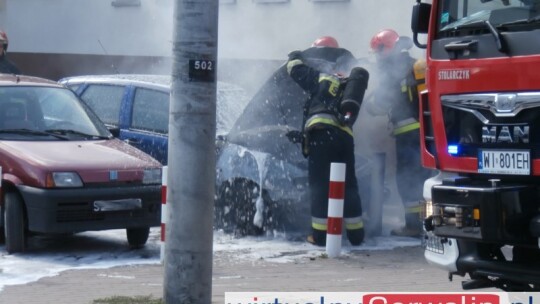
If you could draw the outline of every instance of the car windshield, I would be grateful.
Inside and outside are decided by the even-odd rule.
[[[470,0],[466,1],[460,0],[444,0],[440,2],[439,11],[439,21],[438,25],[439,31],[446,31],[463,28],[478,26],[483,26],[487,20],[495,27],[513,24],[528,24],[533,28],[539,28],[538,17],[540,14],[540,0]]]
[[[103,124],[70,90],[56,87],[30,86],[2,86],[0,90],[0,138],[15,138],[19,140],[36,140],[36,136],[42,140],[65,139],[72,140],[109,138],[111,135]]]

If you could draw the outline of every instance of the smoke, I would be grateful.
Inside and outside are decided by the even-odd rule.
[[[259,4],[255,1],[238,0],[233,4],[222,4],[219,8],[219,56],[222,64],[232,59],[248,60],[248,64],[234,67],[246,76],[238,75],[233,77],[250,92],[255,92],[254,87],[259,87],[276,68],[287,59],[287,54],[294,50],[303,50],[310,46],[317,38],[328,35],[336,38],[341,47],[348,49],[356,57],[372,62],[369,46],[370,38],[381,29],[392,28],[402,35],[411,35],[410,22],[413,1],[393,0],[361,0],[322,2],[297,0],[279,4]],[[252,67],[254,62],[267,62],[266,66]],[[412,49],[413,54],[422,55],[418,49]]]
[[[378,185],[372,179],[371,186],[385,188],[382,195],[374,198],[373,204],[391,205],[390,225],[397,226],[403,221],[403,210],[395,181],[396,167],[395,142],[389,122],[387,108],[377,106],[382,101],[374,99],[375,91],[388,89],[384,81],[380,79],[375,59],[369,48],[371,37],[381,29],[393,29],[403,36],[411,36],[410,25],[410,13],[414,3],[400,0],[356,0],[341,2],[317,2],[295,0],[284,4],[257,4],[253,1],[238,1],[234,4],[220,6],[219,53],[221,63],[235,59],[239,63],[248,61],[252,64],[230,67],[238,68],[245,77],[238,75],[232,77],[254,95],[270,76],[287,58],[287,54],[294,50],[305,50],[318,37],[329,35],[335,37],[341,46],[351,51],[356,58],[360,59],[359,64],[369,70],[371,75],[365,100],[358,119],[354,127],[358,177],[361,182],[366,182],[364,167],[366,159],[373,166],[376,162],[383,161],[384,185]],[[409,51],[417,58],[424,54],[421,50],[414,48]],[[365,198],[373,197],[376,190],[371,193],[360,193]],[[251,114],[255,117],[259,117],[258,123],[264,123],[259,119],[265,119],[266,115]],[[370,105],[375,105],[375,113],[366,111]],[[263,68],[256,65],[264,62],[269,63]],[[364,208],[368,207],[369,199],[364,199]],[[360,185],[360,189],[366,191],[364,185]]]
[[[227,58],[270,59],[285,59],[288,52],[295,49],[306,49],[318,37],[328,35],[335,37],[341,46],[349,50],[358,57],[367,57],[369,52],[369,42],[373,34],[384,28],[392,28],[402,35],[410,34],[410,14],[414,3],[401,0],[359,0],[326,2],[304,1],[292,1],[280,4],[259,4],[255,1],[243,1],[239,0],[234,4],[220,6],[220,56]]]
[[[349,50],[358,58],[363,60],[361,64],[369,70],[372,75],[360,116],[355,126],[357,154],[370,158],[375,154],[386,153],[386,163],[387,187],[390,191],[387,200],[399,203],[400,199],[396,192],[396,187],[393,178],[395,170],[395,142],[392,137],[386,111],[381,111],[375,115],[366,112],[367,105],[374,102],[372,93],[382,85],[378,79],[374,56],[370,53],[369,44],[371,37],[381,29],[390,28],[405,36],[411,36],[410,23],[410,15],[414,1],[390,0],[353,0],[342,2],[326,2],[292,1],[285,4],[256,4],[252,1],[238,1],[234,4],[220,6],[219,50],[220,59],[230,58],[259,59],[276,62],[276,68],[287,59],[286,54],[293,50],[302,50],[310,46],[312,42],[320,36],[329,35],[335,37],[341,46]],[[259,69],[258,73],[247,67],[246,79],[238,78],[238,82],[253,93],[269,76],[272,70]],[[424,54],[421,50],[414,48],[409,51],[417,58]]]
[[[385,193],[382,197],[386,205],[394,205],[394,225],[398,225],[402,220],[402,207],[395,180],[396,169],[395,140],[392,136],[386,109],[380,109],[375,114],[367,112],[369,105],[381,102],[373,98],[376,89],[385,89],[385,85],[378,76],[375,59],[369,48],[369,43],[372,36],[380,30],[390,28],[404,36],[412,36],[410,28],[410,15],[414,1],[390,0],[354,0],[343,2],[330,2],[292,1],[286,4],[258,5],[250,1],[238,1],[233,5],[220,5],[219,54],[221,59],[234,58],[243,58],[255,61],[262,59],[268,62],[275,62],[275,68],[285,61],[289,52],[293,50],[302,50],[310,46],[313,41],[321,36],[329,35],[335,37],[341,46],[351,51],[357,58],[362,59],[360,64],[370,71],[371,76],[365,100],[359,117],[354,127],[355,137],[356,153],[360,158],[380,160],[380,155],[384,158]],[[262,82],[266,81],[273,69],[253,69],[246,67],[245,79],[239,77],[237,81],[251,92],[255,93]],[[413,47],[410,52],[413,57],[423,57],[423,51]]]

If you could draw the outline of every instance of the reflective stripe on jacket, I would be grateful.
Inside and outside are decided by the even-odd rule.
[[[397,135],[405,133],[414,130],[419,129],[420,126],[418,121],[416,119],[412,118],[408,118],[395,123],[393,131],[393,135]]]
[[[302,60],[298,59],[294,59],[287,62],[287,72],[290,76],[292,70],[295,66],[303,64]]]
[[[351,136],[353,136],[353,132],[351,128],[349,126],[341,124],[334,115],[329,114],[325,113],[321,113],[313,115],[307,119],[305,126],[305,130],[308,130],[314,128],[315,126],[323,124],[324,125],[328,125],[336,127],[342,130]]]

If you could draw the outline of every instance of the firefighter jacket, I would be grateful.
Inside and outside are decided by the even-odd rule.
[[[298,85],[311,95],[304,105],[304,131],[308,131],[313,128],[320,126],[334,126],[344,131],[352,136],[353,134],[351,127],[341,121],[339,108],[343,95],[345,84],[344,80],[337,76],[320,72],[303,63],[301,59],[297,58],[291,58],[287,64],[287,72]]]
[[[380,64],[380,83],[375,96],[377,102],[387,104],[389,119],[393,126],[393,135],[399,135],[419,128],[419,123],[418,119],[419,113],[419,106],[418,91],[424,88],[424,72],[421,67],[425,68],[425,64],[410,57],[408,53],[401,53],[396,57]]]

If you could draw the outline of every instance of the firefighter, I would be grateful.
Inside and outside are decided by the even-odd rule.
[[[294,142],[301,142],[304,154],[308,159],[308,180],[310,188],[312,223],[312,234],[308,238],[308,242],[323,247],[326,243],[330,166],[332,162],[346,163],[346,179],[344,205],[344,220],[347,236],[351,245],[358,246],[364,241],[364,228],[362,218],[362,210],[355,171],[354,147],[352,127],[357,117],[369,77],[368,72],[362,68],[353,68],[348,79],[336,74],[324,73],[306,64],[303,57],[304,52],[295,51],[289,54],[289,59],[287,63],[287,71],[290,76],[309,96],[304,105],[304,117],[303,130],[300,135],[290,132],[286,135]]]
[[[8,40],[7,35],[5,32],[0,30],[0,73],[15,74],[20,74],[19,70],[7,57]]]
[[[375,103],[387,112],[392,128],[392,134],[395,138],[396,154],[396,180],[398,191],[403,203],[405,211],[405,226],[401,228],[392,230],[392,235],[409,236],[420,236],[422,232],[422,225],[421,216],[423,197],[423,185],[425,180],[434,174],[431,170],[425,169],[421,164],[420,153],[418,92],[425,88],[424,74],[425,68],[425,62],[411,57],[408,51],[412,46],[412,40],[407,37],[401,37],[394,30],[385,29],[373,36],[370,43],[371,49],[376,56],[379,85],[375,90]]]

